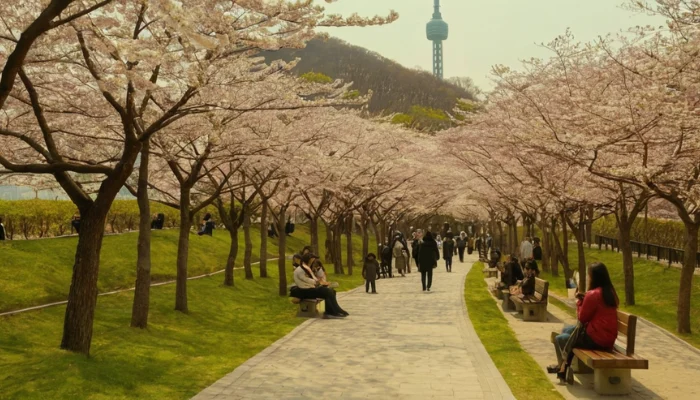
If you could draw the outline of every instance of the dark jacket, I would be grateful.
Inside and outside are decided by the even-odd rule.
[[[542,247],[539,245],[538,245],[533,248],[533,256],[534,260],[541,261],[542,259]]]
[[[443,257],[445,260],[453,258],[455,246],[455,242],[453,239],[449,238],[443,242]]]
[[[2,223],[0,223],[0,240],[6,240],[5,229]]]
[[[362,273],[363,277],[368,281],[376,280],[378,269],[379,271],[379,265],[376,259],[370,260],[366,258],[364,262]]]
[[[392,248],[386,245],[382,247],[382,250],[380,255],[382,263],[383,263],[387,265],[391,265],[392,257]]]
[[[524,276],[521,268],[519,263],[514,262],[510,262],[506,265],[505,272],[505,279],[504,283],[509,286],[515,285],[519,280],[523,280]]]
[[[411,257],[417,260],[418,258],[418,254],[420,243],[421,242],[417,239],[414,239],[411,244]]]
[[[418,249],[417,263],[420,271],[426,271],[429,269],[435,268],[440,257],[439,249],[435,240],[426,240],[424,239],[420,245]]]
[[[526,277],[522,282],[521,287],[521,291],[524,296],[531,296],[535,294],[535,289],[536,279],[533,275],[533,277]]]
[[[467,247],[467,240],[466,238],[462,239],[461,237],[457,237],[456,241],[456,245],[458,249],[459,248],[463,249]]]

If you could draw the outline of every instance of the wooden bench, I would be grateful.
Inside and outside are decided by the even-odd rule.
[[[524,299],[517,296],[510,296],[509,300],[513,302],[517,310],[520,311],[520,307],[522,307],[523,319],[525,321],[537,321],[542,322],[546,321],[548,297],[548,290],[549,282],[536,277],[535,294]]]
[[[296,317],[311,318],[319,318],[323,315],[319,314],[318,305],[324,301],[324,299],[300,299],[295,297],[291,297],[290,300],[293,304],[299,304],[299,310]]]
[[[626,349],[616,344],[613,352],[574,349],[575,358],[594,371],[594,388],[597,393],[603,395],[623,395],[631,393],[631,369],[649,369],[648,361],[634,354],[636,337],[637,316],[617,311],[618,340],[620,335],[626,337]]]

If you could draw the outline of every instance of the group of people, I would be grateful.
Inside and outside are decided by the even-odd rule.
[[[300,254],[294,254],[293,259],[294,272],[293,274],[294,284],[290,290],[290,296],[302,299],[323,299],[325,303],[324,319],[336,319],[345,318],[350,315],[338,304],[335,290],[329,286],[331,285],[327,280],[326,271],[319,257],[313,254],[311,246],[306,246]]]
[[[561,332],[552,332],[552,338],[558,363],[546,367],[549,373],[556,374],[562,382],[573,384],[573,375],[570,369],[573,358],[573,352],[574,348],[605,351],[612,351],[618,334],[617,319],[617,312],[619,304],[619,299],[613,285],[607,268],[603,263],[597,262],[588,267],[587,282],[588,291],[584,293],[577,293],[577,324],[564,327]],[[536,279],[540,272],[537,263],[542,257],[539,239],[526,237],[521,244],[519,251],[521,259],[524,263],[524,272],[516,255],[511,255],[501,269],[501,281],[499,286],[508,288],[510,295],[524,298],[535,295]]]

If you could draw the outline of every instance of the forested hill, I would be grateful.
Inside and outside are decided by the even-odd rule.
[[[301,61],[294,70],[299,75],[308,72],[321,73],[330,77],[342,79],[347,82],[354,82],[353,88],[364,94],[371,88],[374,93],[369,106],[369,111],[376,114],[383,113],[407,113],[414,106],[428,107],[449,112],[454,108],[458,99],[464,98],[473,100],[473,96],[463,88],[436,78],[430,73],[407,68],[376,53],[358,46],[354,46],[336,38],[314,39],[303,49],[287,49],[265,53],[266,60],[282,59],[288,61],[298,57]]]

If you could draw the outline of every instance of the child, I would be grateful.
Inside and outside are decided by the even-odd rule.
[[[372,294],[377,294],[376,289],[376,279],[377,273],[379,269],[379,265],[374,254],[370,253],[365,257],[362,273],[363,278],[366,280],[366,292],[369,293],[370,284],[372,288]]]

